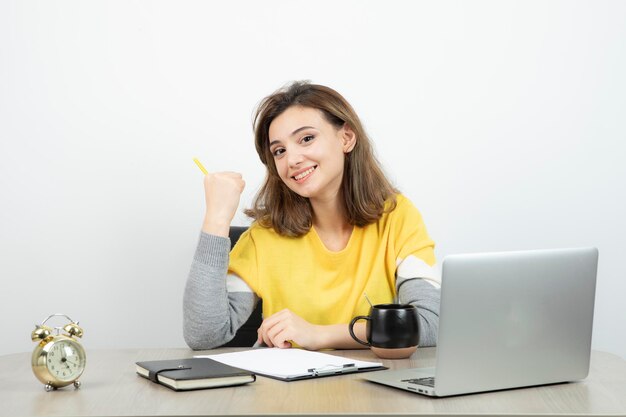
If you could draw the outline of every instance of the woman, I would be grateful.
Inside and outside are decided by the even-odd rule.
[[[209,349],[227,343],[252,312],[259,297],[263,300],[263,322],[258,331],[258,342],[271,347],[287,348],[295,345],[312,350],[327,348],[362,348],[348,333],[348,324],[353,316],[368,314],[369,305],[363,296],[365,292],[374,304],[392,302],[396,296],[400,302],[417,305],[420,318],[420,346],[433,346],[436,342],[440,293],[435,268],[434,243],[428,236],[420,214],[408,199],[397,192],[384,175],[375,158],[368,138],[356,113],[343,97],[330,88],[305,82],[296,82],[265,98],[258,107],[254,121],[256,151],[267,170],[266,179],[247,214],[256,221],[241,237],[229,255],[229,228],[245,184],[240,174],[231,172],[212,173],[205,176],[206,216],[184,294],[184,334],[187,344],[194,349]],[[360,321],[355,327],[356,335],[365,340],[365,325]]]

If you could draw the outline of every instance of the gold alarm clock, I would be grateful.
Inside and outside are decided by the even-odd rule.
[[[34,374],[45,386],[46,392],[72,384],[78,389],[81,384],[78,380],[85,368],[86,362],[86,355],[84,349],[77,339],[83,336],[83,330],[77,323],[64,314],[54,314],[47,317],[40,325],[36,325],[31,335],[31,340],[38,343],[33,352],[31,363]],[[64,317],[70,322],[64,326],[51,328],[45,324],[48,320],[59,316]],[[61,330],[65,331],[65,334],[60,334]]]

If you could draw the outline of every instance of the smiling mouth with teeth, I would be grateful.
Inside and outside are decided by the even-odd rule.
[[[318,166],[314,166],[297,175],[292,177],[294,179],[298,182],[301,182],[307,178],[317,167]]]

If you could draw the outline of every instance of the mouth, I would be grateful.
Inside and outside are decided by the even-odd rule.
[[[315,165],[303,171],[302,171],[295,175],[290,178],[294,179],[296,182],[300,183],[304,182],[315,171],[317,167],[317,165]]]

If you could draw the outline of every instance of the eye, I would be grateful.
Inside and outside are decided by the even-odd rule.
[[[273,156],[276,157],[277,157],[281,155],[285,152],[285,149],[281,147],[277,148],[275,148],[272,152]]]
[[[312,135],[308,135],[302,138],[302,142],[307,143],[313,140],[314,138],[314,136]]]

